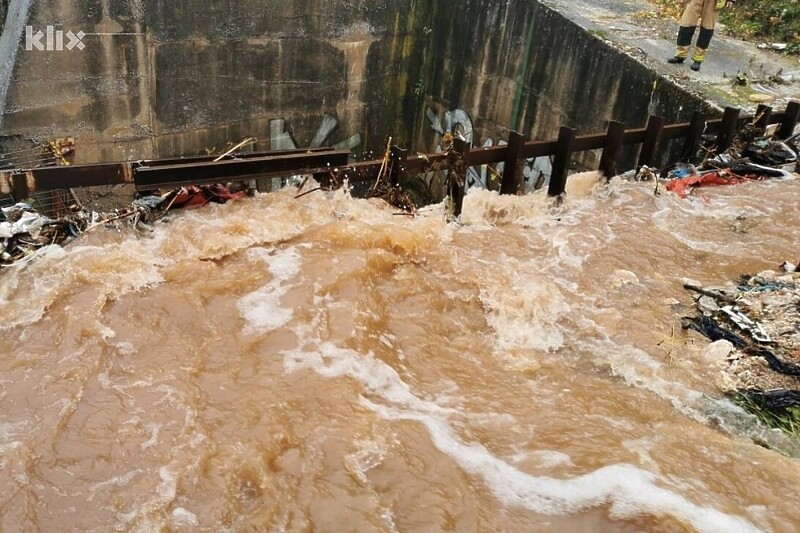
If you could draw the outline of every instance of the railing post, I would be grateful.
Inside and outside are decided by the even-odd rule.
[[[466,185],[467,162],[466,160],[469,150],[469,144],[463,139],[456,138],[453,142],[453,150],[456,154],[450,159],[451,168],[448,170],[450,194],[453,202],[453,217],[457,218],[461,215],[463,207],[463,198],[465,193]]]
[[[760,104],[757,108],[755,116],[755,126],[759,131],[763,132],[769,126],[769,122],[771,118],[772,112],[772,108],[764,104]]]
[[[573,142],[576,135],[576,129],[562,126],[559,131],[556,150],[554,158],[548,191],[548,196],[559,196],[565,192],[569,163],[571,159]]]
[[[525,143],[525,138],[519,133],[512,130],[509,134],[509,138],[507,148],[507,155],[504,166],[500,194],[518,194],[522,188],[521,185],[523,181],[523,170],[524,160],[522,155]]]
[[[617,174],[617,160],[621,151],[623,138],[625,131],[625,124],[617,121],[610,121],[608,128],[605,143],[601,157],[599,170],[603,173],[607,180]]]
[[[690,159],[696,155],[700,147],[702,139],[702,135],[706,127],[706,115],[699,111],[698,112],[694,112],[690,121],[690,130],[686,138],[684,145],[684,153],[686,159]]]
[[[408,150],[401,148],[395,145],[390,148],[391,166],[390,181],[391,187],[400,187],[405,184],[405,174],[408,155]]]
[[[792,101],[787,104],[784,118],[777,133],[778,139],[786,139],[792,136],[796,125],[800,116],[800,103],[796,101]]]
[[[716,147],[719,154],[725,151],[730,147],[735,135],[740,111],[738,108],[730,107],[726,107],[724,111],[720,126],[720,129],[717,135]]]
[[[29,198],[30,192],[28,186],[28,178],[27,173],[17,173],[12,176],[12,193],[15,202],[23,202]]]
[[[664,124],[664,118],[656,115],[650,115],[647,125],[645,136],[640,153],[637,165],[637,169],[643,166],[653,167],[656,153],[662,135]]]

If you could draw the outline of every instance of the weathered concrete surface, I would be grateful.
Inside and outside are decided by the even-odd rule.
[[[80,160],[89,161],[152,157],[201,152],[253,135],[263,141],[262,149],[290,144],[305,146],[314,142],[360,146],[365,107],[363,87],[375,78],[365,71],[371,44],[378,40],[393,42],[404,37],[409,0],[392,0],[339,2],[328,0],[273,2],[189,1],[180,3],[163,1],[39,0],[30,11],[25,22],[37,31],[49,25],[64,31],[86,31],[84,51],[25,50],[24,34],[19,41],[8,98],[0,103],[3,119],[0,132],[8,142],[72,135],[78,139]],[[391,57],[381,60],[396,72],[399,61]],[[384,86],[389,83],[384,69],[377,78]]]
[[[288,0],[282,3],[247,0],[184,1],[34,0],[30,10],[20,9],[26,0],[9,0],[10,9],[25,13],[25,23],[43,31],[46,26],[87,33],[84,51],[26,51],[22,35],[11,67],[0,71],[0,80],[10,80],[7,98],[0,102],[0,148],[66,135],[76,136],[80,162],[159,157],[202,152],[251,136],[260,139],[259,149],[317,145],[339,145],[363,150],[366,157],[382,155],[387,135],[416,151],[433,151],[445,129],[460,129],[478,146],[503,142],[512,128],[532,138],[553,138],[561,124],[577,127],[582,133],[602,131],[613,118],[634,127],[643,126],[649,113],[660,114],[670,122],[687,119],[694,110],[728,104],[722,89],[743,58],[725,50],[751,50],[715,36],[709,61],[696,80],[662,62],[672,51],[672,29],[653,32],[632,16],[648,6],[638,0],[561,1],[552,5],[533,0]],[[765,54],[764,69],[769,72],[778,58]],[[591,153],[583,161],[592,165]]]
[[[688,61],[682,65],[668,65],[665,60],[675,54],[675,43],[678,27],[678,21],[658,19],[654,6],[643,0],[554,0],[551,5],[578,25],[616,47],[635,57],[650,69],[690,90],[694,91],[719,108],[730,105],[753,111],[757,104],[748,100],[749,95],[755,93],[770,95],[775,99],[769,104],[778,109],[783,109],[788,100],[800,98],[800,61],[795,57],[783,56],[772,51],[759,49],[755,43],[745,42],[726,36],[724,26],[719,22],[710,46],[707,59],[699,72],[690,71]],[[734,77],[741,72],[752,82],[749,87],[738,87],[733,84]],[[780,76],[783,80],[780,84],[768,79]]]
[[[449,109],[461,109],[474,118],[472,140],[475,145],[494,143],[507,138],[509,129],[515,129],[530,138],[554,139],[560,125],[575,127],[581,134],[604,131],[610,119],[621,121],[632,127],[644,127],[649,114],[658,114],[673,122],[688,120],[694,110],[711,108],[703,99],[650,69],[636,58],[621,52],[594,33],[582,30],[564,13],[540,2],[493,2],[465,0],[460,11],[461,18],[451,21],[439,19],[431,35],[440,37],[432,43],[432,47],[447,52],[435,56],[425,76],[431,81],[428,91],[429,104],[442,115]],[[431,145],[431,129],[420,128],[417,145]],[[595,165],[599,154],[584,154],[582,161],[585,165]],[[630,162],[636,155],[631,149],[624,153],[624,162]],[[494,31],[499,27],[506,31]]]
[[[751,112],[757,105],[746,98],[755,91],[774,95],[773,107],[781,110],[790,99],[800,97],[798,61],[758,49],[755,45],[727,38],[717,31],[707,61],[699,74],[689,70],[688,63],[678,68],[664,61],[673,54],[677,23],[640,16],[654,12],[653,6],[642,0],[564,0],[553,2],[484,2],[468,0],[460,4],[458,20],[442,20],[433,30],[449,36],[433,42],[433,47],[448,53],[436,56],[425,75],[432,81],[427,88],[428,102],[444,116],[447,109],[462,108],[473,118],[473,144],[480,145],[507,138],[507,129],[515,129],[532,138],[553,139],[560,125],[574,126],[582,133],[605,131],[609,120],[619,120],[631,127],[644,127],[649,114],[661,115],[669,122],[687,121],[695,110],[721,114],[722,108],[731,104]],[[751,87],[735,87],[732,82],[739,70],[756,83]],[[417,145],[431,145],[431,132],[418,127]],[[791,82],[768,86],[757,82],[780,74]],[[585,154],[581,163],[591,166],[596,164],[597,154]],[[637,150],[628,148],[624,155],[625,163],[632,164]]]

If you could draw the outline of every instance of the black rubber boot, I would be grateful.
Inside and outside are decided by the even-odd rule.
[[[691,70],[695,71],[699,71],[701,67],[702,63],[697,61],[694,61],[691,66]]]
[[[671,64],[683,64],[686,58],[682,57],[678,57],[677,55],[668,59],[667,58],[667,62]]]

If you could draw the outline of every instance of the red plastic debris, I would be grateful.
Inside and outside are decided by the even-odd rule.
[[[693,175],[683,178],[675,179],[667,182],[666,189],[677,194],[682,198],[686,198],[692,188],[707,186],[718,186],[739,184],[748,180],[727,174],[723,171],[715,171],[699,175]]]
[[[197,186],[181,187],[169,203],[170,209],[200,207],[212,202],[217,203],[225,203],[230,200],[237,200],[242,198],[247,195],[245,191],[237,192],[231,192],[226,186],[219,184],[199,187]]]

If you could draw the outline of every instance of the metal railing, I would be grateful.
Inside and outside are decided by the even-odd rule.
[[[448,169],[448,153],[409,155],[407,150],[393,145],[388,162],[384,159],[348,164],[350,151],[326,148],[240,154],[217,162],[211,157],[172,158],[158,160],[34,168],[0,172],[0,197],[9,195],[18,201],[27,199],[34,193],[107,185],[134,184],[137,191],[202,184],[241,181],[311,173],[320,180],[341,183],[346,179],[352,182],[374,180],[387,171],[392,186],[405,186],[412,175]],[[800,102],[792,101],[781,113],[761,104],[753,116],[746,116],[737,108],[726,108],[721,118],[710,119],[701,112],[695,113],[690,122],[667,125],[662,117],[650,116],[645,128],[628,129],[621,122],[611,121],[605,134],[576,135],[576,129],[562,126],[556,140],[528,141],[516,131],[510,132],[508,145],[470,149],[466,142],[455,139],[453,149],[459,152],[459,172],[465,174],[469,167],[503,163],[504,167],[500,191],[503,195],[524,193],[523,166],[528,159],[550,155],[553,159],[548,195],[558,196],[564,193],[571,159],[575,153],[603,150],[598,169],[608,177],[628,169],[620,169],[620,154],[624,146],[641,145],[636,166],[654,166],[666,141],[683,140],[682,153],[687,157],[698,152],[703,134],[716,134],[715,148],[718,153],[727,150],[739,129],[749,123],[762,130],[777,123],[777,138],[784,139],[792,135],[800,117]],[[460,212],[464,186],[450,191],[455,197],[456,217]]]

